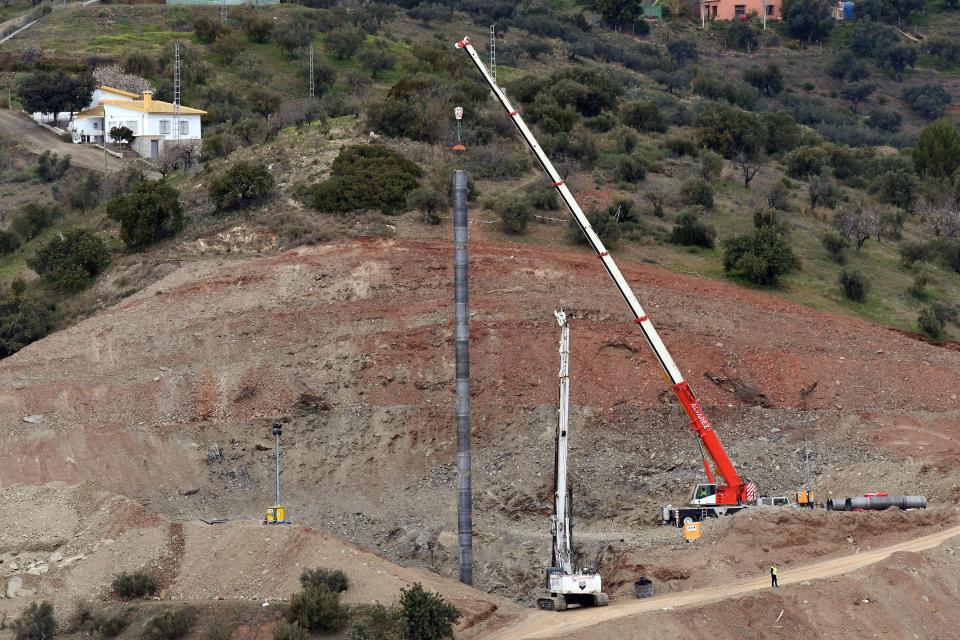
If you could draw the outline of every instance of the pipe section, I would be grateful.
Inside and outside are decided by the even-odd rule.
[[[462,583],[473,586],[472,524],[473,520],[472,501],[470,416],[469,361],[468,266],[467,242],[468,238],[467,217],[467,178],[464,170],[456,170],[453,174],[455,291],[455,314],[456,318],[455,341],[456,373],[456,420],[457,442],[459,578]]]

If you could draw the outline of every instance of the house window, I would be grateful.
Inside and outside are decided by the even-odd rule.
[[[189,135],[189,121],[183,120],[179,122],[179,135],[184,136]]]
[[[92,124],[92,128],[95,130],[99,130],[99,123],[96,121],[95,120]]]
[[[130,120],[124,122],[123,125],[130,129],[135,135],[139,134],[138,120]]]
[[[769,18],[770,17],[774,16],[775,6],[771,4],[766,6],[766,14]]]
[[[737,17],[741,17],[746,15],[746,6],[744,5],[735,5],[735,16]]]
[[[171,131],[170,126],[170,120],[159,120],[159,134],[170,134]]]

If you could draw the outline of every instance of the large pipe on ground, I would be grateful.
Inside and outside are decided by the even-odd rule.
[[[925,496],[870,496],[868,497],[854,497],[843,499],[832,499],[827,501],[827,509],[835,511],[872,510],[885,510],[891,508],[898,508],[902,510],[922,508],[927,508],[927,502]]]
[[[456,363],[456,419],[457,441],[459,578],[462,583],[473,586],[472,524],[473,519],[472,506],[471,458],[469,366],[468,263],[467,242],[468,238],[467,219],[467,178],[464,170],[455,170],[453,174],[455,290],[455,314],[456,318],[455,341]]]

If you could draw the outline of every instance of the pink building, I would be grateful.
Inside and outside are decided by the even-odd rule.
[[[700,4],[701,18],[705,20],[724,20],[745,19],[754,14],[759,17],[765,16],[770,20],[779,20],[782,16],[782,0],[702,0]]]

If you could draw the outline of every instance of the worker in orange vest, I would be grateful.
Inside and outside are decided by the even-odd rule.
[[[777,579],[778,569],[776,565],[771,565],[770,569],[771,581],[771,587],[778,587]]]

